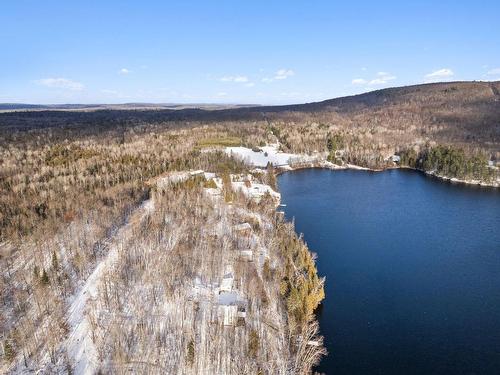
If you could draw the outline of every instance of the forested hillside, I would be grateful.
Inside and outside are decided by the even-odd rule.
[[[258,171],[224,152],[226,146],[245,146],[258,152],[267,144],[278,144],[282,151],[316,158],[340,166],[354,165],[373,168],[409,166],[445,176],[494,184],[499,181],[497,162],[500,157],[500,83],[459,82],[390,89],[317,103],[292,106],[223,109],[121,110],[5,112],[0,114],[0,313],[1,372],[15,372],[43,368],[46,373],[91,369],[109,373],[135,371],[197,373],[208,366],[218,373],[307,373],[324,353],[313,313],[323,297],[323,281],[316,272],[313,255],[276,210],[276,190],[273,166]],[[160,180],[190,171],[196,177],[163,185]],[[264,191],[257,198],[248,191]],[[215,348],[210,345],[214,340],[221,344]]]

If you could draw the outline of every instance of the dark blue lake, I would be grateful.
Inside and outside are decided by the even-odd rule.
[[[334,375],[350,374],[500,374],[500,190],[455,185],[439,181],[414,171],[394,170],[377,173],[361,171],[336,171],[309,169],[282,174],[278,180],[287,219],[295,218],[296,230],[302,233],[311,250],[318,254],[317,266],[321,275],[326,277],[326,298],[318,313],[321,328],[329,355],[323,359],[318,371]]]

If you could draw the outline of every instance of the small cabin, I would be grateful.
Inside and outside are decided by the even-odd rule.
[[[399,155],[392,155],[391,157],[391,161],[395,163],[399,163],[401,159]]]
[[[234,282],[234,278],[232,273],[230,273],[225,275],[224,274],[220,287],[220,291],[223,292],[229,292],[233,289],[232,288]]]
[[[240,319],[245,319],[246,317],[246,310],[244,306],[239,306],[238,309],[237,313],[237,317]]]
[[[189,172],[190,176],[199,176],[204,175],[204,171],[202,170],[194,170]]]
[[[225,267],[224,277],[223,275],[223,277],[219,289],[220,293],[225,292],[231,292],[234,282],[234,276],[233,269],[231,265],[229,265]]]
[[[237,324],[239,318],[246,318],[245,301],[239,298],[238,292],[232,292],[223,292],[219,294],[217,312],[217,317],[219,322],[226,326],[233,326]]]
[[[270,186],[263,184],[253,182],[249,180],[242,181],[238,181],[232,182],[232,186],[235,191],[239,191],[245,195],[246,197],[250,198],[256,202],[260,202],[263,197],[268,194],[272,197],[277,206],[281,198],[281,195],[273,190]]]
[[[250,249],[239,250],[239,255],[240,259],[247,261],[252,261],[253,259],[253,251]]]

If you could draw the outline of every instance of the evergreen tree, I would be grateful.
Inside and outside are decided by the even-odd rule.
[[[194,362],[195,353],[194,340],[193,342],[192,338],[188,344],[187,351],[187,362],[191,367]]]
[[[58,260],[57,255],[55,251],[53,251],[52,258],[52,266],[53,270],[57,270],[58,268]]]
[[[45,269],[43,269],[42,274],[41,280],[42,284],[47,285],[49,284],[49,278],[47,273]]]
[[[5,340],[4,343],[4,356],[7,361],[11,361],[15,358],[16,354],[15,350],[13,346],[10,342],[9,340]]]
[[[272,187],[275,190],[277,190],[277,184],[276,177],[272,163],[268,162],[267,165],[267,181],[268,185]]]
[[[258,333],[253,329],[252,329],[249,334],[248,349],[248,353],[251,358],[256,358],[258,354],[259,346],[259,341],[260,341]]]

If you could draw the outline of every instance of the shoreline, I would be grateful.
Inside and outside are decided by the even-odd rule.
[[[474,187],[500,189],[500,184],[496,183],[487,183],[477,180],[465,180],[436,174],[431,171],[427,171],[415,168],[404,166],[397,166],[375,169],[348,164],[347,166],[341,166],[328,162],[322,162],[318,165],[313,163],[307,165],[295,167],[289,166],[279,166],[275,167],[276,173],[277,176],[283,173],[306,169],[325,169],[334,171],[343,170],[356,170],[374,172],[382,172],[390,170],[411,170],[425,175],[428,177],[434,178],[442,182],[446,182],[454,184],[463,185]]]
[[[275,175],[278,176],[287,172],[291,172],[308,169],[322,169],[334,171],[345,170],[353,170],[373,172],[382,172],[390,170],[409,170],[423,174],[427,177],[436,179],[440,182],[446,182],[459,185],[463,185],[469,187],[476,187],[489,189],[493,189],[500,191],[500,184],[491,184],[483,183],[480,181],[462,180],[439,175],[428,171],[410,167],[397,165],[389,167],[377,169],[369,168],[348,164],[344,166],[337,165],[327,161],[320,161],[318,162],[305,163],[299,166],[292,166],[288,165],[284,166],[278,166],[274,167]],[[325,355],[315,367],[317,369],[325,359]],[[316,263],[315,265],[316,272],[319,272]],[[277,191],[280,192],[279,186],[277,186]],[[317,308],[319,308],[323,302],[321,302]],[[308,246],[308,251],[312,251]],[[266,170],[263,168],[257,168],[258,169]],[[320,333],[321,331],[321,324],[320,326]]]
[[[399,255],[399,249],[407,244],[406,240],[391,248],[393,233],[403,233],[402,229],[410,227],[422,219],[409,216],[408,222],[400,221],[407,216],[407,212],[423,212],[423,218],[432,209],[435,223],[425,224],[433,228],[433,237],[439,239],[441,220],[435,213],[446,210],[445,219],[457,212],[474,212],[477,208],[475,202],[491,202],[486,207],[495,202],[496,193],[489,189],[479,189],[455,188],[430,182],[411,172],[395,172],[384,175],[348,173],[334,175],[304,171],[303,173],[289,174],[278,180],[278,187],[283,196],[283,201],[289,205],[283,208],[287,215],[287,219],[297,224],[297,233],[304,232],[305,241],[315,238],[314,243],[309,243],[311,251],[316,252],[317,268],[322,271],[319,275],[326,278],[326,294],[323,313],[319,320],[321,333],[325,339],[325,347],[331,353],[336,348],[342,348],[342,359],[323,357],[316,371],[327,371],[334,363],[341,367],[349,362],[343,360],[351,341],[343,337],[335,341],[334,334],[339,328],[348,329],[362,327],[369,318],[368,313],[364,312],[356,315],[357,321],[350,326],[350,315],[345,314],[357,306],[356,298],[349,300],[343,297],[352,290],[348,283],[341,288],[332,288],[331,282],[348,280],[359,271],[358,267],[354,271],[345,266],[364,254],[373,255],[369,244],[362,243],[351,245],[352,238],[347,237],[332,243],[348,227],[356,232],[356,225],[362,227],[367,220],[376,222],[375,228],[389,227],[395,223],[391,233],[380,234],[375,230],[373,239],[381,238],[381,242],[376,242],[383,251],[392,251],[385,264],[381,263],[380,269],[390,272],[394,253]],[[368,204],[381,195],[386,195],[383,202],[391,207],[403,207],[405,209],[381,215],[384,210],[373,212]],[[381,282],[376,287],[385,287],[385,280],[378,280],[379,268],[373,269],[370,261],[364,261],[362,266],[372,277],[365,283],[369,287],[373,281]],[[330,251],[344,245],[349,248],[338,257],[345,263],[337,268],[332,268]],[[417,245],[410,244],[418,251],[409,256],[420,261],[420,248],[430,255],[434,254],[432,245],[425,240]],[[360,203],[356,202],[356,216],[349,215],[352,201],[345,198],[360,196]],[[368,198],[361,195],[372,182],[378,188],[370,192]],[[310,223],[312,219],[320,222],[331,221],[319,229]],[[420,269],[425,271],[429,265],[412,261],[406,264],[417,264]],[[401,306],[407,302],[405,294],[393,293],[400,298]],[[377,292],[373,292],[373,306],[384,307],[375,297]],[[476,224],[479,219],[472,214],[465,220]],[[440,178],[412,168],[387,168],[391,169],[412,169],[427,176]],[[402,282],[406,281],[406,276],[401,276],[397,270],[391,277],[400,277]],[[427,295],[424,287],[415,292],[422,296]],[[445,256],[452,260],[455,253],[447,251]],[[334,322],[330,319],[337,314],[343,317]],[[401,205],[408,201],[408,196],[413,197],[408,207]],[[427,228],[418,233],[419,238],[427,233]],[[462,232],[459,226],[453,225],[458,235]],[[470,246],[465,244],[462,250],[467,254]],[[436,199],[444,201],[447,205],[435,204]],[[463,242],[463,238],[453,236],[457,243]],[[481,219],[490,218],[491,214],[479,215]],[[442,264],[433,265],[436,271],[442,268]],[[419,279],[420,275],[412,280],[410,286]],[[422,321],[427,321],[428,317],[421,315]],[[391,323],[398,324],[400,316]],[[339,221],[345,224],[339,226],[334,223]],[[467,274],[472,280],[476,277],[472,274]],[[281,170],[281,173],[294,170],[296,169]],[[443,312],[447,309],[447,305],[443,304]],[[400,290],[398,285],[392,292]],[[446,244],[452,250],[455,246]],[[407,232],[403,235],[411,239]],[[428,288],[432,291],[432,283]],[[363,182],[358,184],[358,178]],[[356,189],[353,194],[350,189]],[[415,209],[423,207],[422,211]],[[306,199],[301,203],[295,202]],[[432,274],[439,275],[439,271]],[[300,169],[313,169],[305,167]],[[358,206],[362,211],[357,211]],[[475,203],[470,205],[471,200]]]
[[[380,168],[372,168],[364,167],[352,164],[338,165],[326,160],[325,154],[317,153],[316,155],[298,154],[283,153],[279,151],[280,144],[278,143],[265,146],[260,148],[260,153],[245,147],[225,147],[226,154],[236,157],[256,169],[265,170],[270,162],[274,166],[276,175],[289,171],[312,168],[317,168],[333,170],[363,170],[373,172],[381,172],[393,169],[408,169],[423,173],[427,176],[436,178],[442,181],[464,185],[498,189],[500,186],[500,181],[488,182],[479,180],[465,179],[440,175],[433,172],[407,166],[396,165]]]

